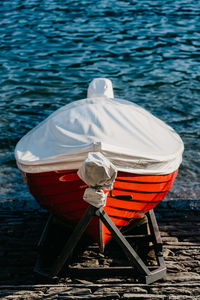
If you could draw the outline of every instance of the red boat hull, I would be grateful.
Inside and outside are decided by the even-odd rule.
[[[142,217],[141,216],[146,212],[154,208],[165,196],[172,186],[178,171],[172,173],[167,175],[156,175],[151,176],[147,175],[137,175],[123,172],[119,172],[114,184],[112,192],[113,196],[120,195],[131,195],[132,199],[120,200],[112,197],[108,194],[106,205],[104,209],[116,226],[120,228],[129,224],[133,219]],[[68,170],[66,171],[56,171],[41,173],[27,173],[23,175],[31,193],[42,206],[55,215],[64,218],[69,222],[76,225],[84,214],[89,204],[83,200],[83,195],[87,185],[77,176],[77,170]],[[105,226],[101,223],[97,217],[94,217],[88,226],[87,232],[95,240],[99,242],[102,250],[104,249],[106,243],[110,239],[111,235]]]

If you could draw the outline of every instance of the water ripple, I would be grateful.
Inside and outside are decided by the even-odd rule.
[[[133,101],[149,110],[175,128],[183,138],[185,145],[184,159],[176,185],[169,197],[199,199],[200,192],[197,184],[200,178],[200,101],[200,90],[199,86],[200,76],[200,2],[192,0],[167,1],[155,0],[128,1],[116,0],[101,0],[97,2],[82,0],[70,0],[66,1],[54,0],[41,1],[37,0],[6,0],[0,2],[0,112],[0,159],[2,167],[0,171],[0,188],[1,200],[14,198],[14,190],[19,191],[23,201],[29,198],[14,162],[13,153],[16,142],[28,131],[56,109],[69,102],[85,97],[88,84],[95,76],[107,77],[112,79],[116,96]],[[7,176],[8,169],[13,178]],[[18,186],[13,183],[18,181]]]

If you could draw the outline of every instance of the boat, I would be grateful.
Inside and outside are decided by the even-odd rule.
[[[96,78],[89,85],[87,98],[72,102],[54,112],[45,120],[25,135],[16,145],[15,154],[17,164],[28,187],[30,192],[43,208],[74,226],[80,221],[90,204],[103,208],[114,224],[121,230],[127,226],[134,220],[143,217],[145,213],[153,209],[166,195],[171,188],[177,175],[179,167],[181,163],[184,146],[180,137],[172,128],[143,108],[130,101],[115,98],[111,81],[105,78]],[[106,186],[105,182],[101,184],[88,182],[81,173],[85,167],[85,162],[89,160],[89,167],[91,172],[91,161],[94,167],[94,160],[101,160],[101,164],[113,170],[111,182]],[[112,236],[107,228],[99,219],[94,217],[87,227],[87,232],[94,240],[99,242],[100,247],[103,251],[106,244]],[[99,172],[101,180],[102,171],[93,167],[91,176],[92,181]],[[100,189],[102,197],[96,199],[96,204],[91,201]],[[87,196],[90,189],[94,192],[88,201]],[[110,170],[105,169],[103,173],[108,174]],[[103,196],[103,201],[98,202]]]

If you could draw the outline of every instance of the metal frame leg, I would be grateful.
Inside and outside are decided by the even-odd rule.
[[[158,268],[152,271],[147,267],[139,256],[128,242],[123,235],[111,220],[106,213],[102,208],[101,208],[96,211],[96,214],[101,220],[108,229],[119,244],[125,253],[131,264],[132,265],[136,267],[143,277],[144,275],[145,281],[148,285],[149,284],[158,280],[162,278],[166,275],[166,268],[163,257],[159,256],[157,260],[159,264]],[[162,246],[162,243],[158,227],[153,210],[149,212],[150,220],[150,228],[151,234],[155,240],[155,245],[157,246],[161,244]],[[156,252],[156,258],[157,256],[158,252],[157,254]]]
[[[37,246],[38,248],[42,247],[45,241],[46,237],[48,233],[49,227],[52,222],[54,217],[53,214],[50,214],[46,223],[43,231]]]
[[[72,254],[74,249],[85,231],[89,223],[94,216],[97,216],[101,220],[111,233],[122,249],[130,262],[131,266],[124,268],[134,273],[134,265],[140,274],[145,280],[146,283],[148,284],[158,280],[164,277],[166,273],[166,269],[163,257],[160,255],[157,260],[159,265],[158,268],[150,272],[151,268],[146,266],[142,259],[139,256],[120,231],[115,225],[106,213],[102,208],[97,208],[91,205],[90,205],[82,218],[77,225],[66,243],[63,248],[60,254],[56,259],[48,274],[42,271],[39,265],[40,261],[38,260],[36,264],[35,271],[41,274],[49,277],[53,277],[57,275],[61,270],[66,263],[69,258]],[[155,246],[156,257],[160,253],[156,250],[158,250],[162,244],[156,220],[153,211],[150,211],[148,215],[150,231],[153,238],[153,242]],[[48,227],[52,219],[52,216],[48,221],[40,240],[39,244],[42,245],[48,230]],[[103,268],[91,268],[91,270],[95,271],[103,271]],[[115,270],[122,270],[122,267],[117,268],[114,267]],[[81,268],[84,270],[87,268]]]
[[[96,211],[96,214],[101,220],[111,233],[121,247],[132,265],[135,265],[142,275],[150,275],[150,271],[149,270],[143,262],[139,256],[132,247],[119,230],[111,220],[106,213],[106,212],[101,208]]]
[[[155,216],[154,212],[155,211],[151,210],[147,213],[148,221],[148,222],[150,230],[152,236],[155,253],[158,265],[162,268],[166,270],[166,267],[165,262],[163,256],[162,250],[162,246],[163,246],[160,234],[157,222]]]
[[[44,228],[41,236],[37,245],[38,249],[42,249],[42,248],[44,245],[46,238],[48,234],[48,232],[54,217],[53,214],[50,214]],[[46,277],[47,276],[48,276],[47,272],[41,267],[42,263],[41,255],[39,253],[34,267],[34,272]]]
[[[50,275],[52,277],[57,275],[60,271],[71,255],[74,249],[79,241],[81,237],[85,231],[90,221],[95,214],[95,212],[97,208],[91,205],[90,205],[87,210],[86,212],[78,224],[75,228],[60,254],[57,258],[51,270]]]

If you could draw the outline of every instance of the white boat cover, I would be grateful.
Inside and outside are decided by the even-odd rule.
[[[18,166],[22,171],[30,173],[36,173],[61,170],[78,169],[81,165],[89,152],[100,152],[113,163],[117,170],[133,173],[147,175],[151,174],[156,175],[168,174],[176,170],[179,166],[182,160],[182,155],[184,147],[181,138],[173,129],[141,107],[131,102],[114,98],[109,98],[109,95],[113,96],[112,90],[112,86],[108,85],[108,80],[100,79],[96,79],[96,84],[92,83],[88,90],[89,98],[73,102],[59,109],[53,113],[44,121],[24,136],[18,143],[15,150],[15,155]],[[95,88],[99,92],[95,94]],[[98,82],[101,83],[99,89]]]

